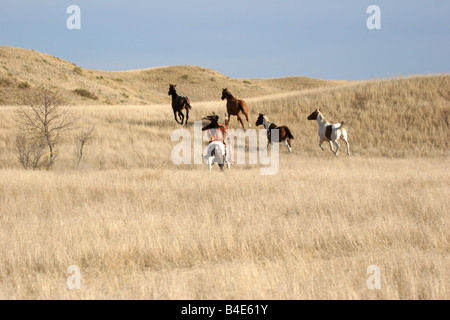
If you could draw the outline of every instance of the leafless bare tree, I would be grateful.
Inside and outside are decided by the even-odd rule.
[[[20,130],[26,135],[26,139],[21,142],[32,141],[39,141],[43,142],[48,150],[48,154],[44,157],[46,161],[43,161],[42,166],[48,169],[52,167],[58,154],[57,149],[58,145],[62,142],[62,137],[64,132],[71,128],[74,122],[72,114],[66,109],[62,107],[63,100],[60,94],[47,88],[43,88],[36,91],[32,94],[25,97],[24,104],[17,109],[15,118]]]
[[[77,162],[76,166],[78,169],[81,160],[83,156],[83,148],[91,142],[94,137],[94,129],[95,128],[91,127],[81,131],[77,137],[76,143],[77,143],[76,147],[77,155]]]

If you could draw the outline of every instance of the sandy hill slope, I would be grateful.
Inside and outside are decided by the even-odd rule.
[[[328,81],[302,77],[293,77],[274,79],[233,79],[213,70],[195,66],[177,66],[125,71],[104,71],[84,69],[72,63],[50,55],[31,50],[4,46],[0,46],[0,104],[6,105],[20,103],[23,96],[41,86],[46,86],[59,90],[67,100],[67,104],[141,104],[164,103],[170,102],[170,98],[167,93],[169,83],[177,84],[178,93],[189,97],[194,105],[196,101],[220,100],[222,88],[226,87],[237,97],[245,98],[278,93],[301,90],[306,88],[325,87],[339,85],[346,81]]]

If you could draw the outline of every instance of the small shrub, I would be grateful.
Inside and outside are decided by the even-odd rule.
[[[0,86],[9,86],[13,83],[8,79],[6,78],[0,78]]]
[[[118,82],[123,82],[124,80],[120,78],[115,78],[117,79],[113,79]]]
[[[73,72],[79,75],[82,75],[83,71],[81,67],[75,65],[75,68],[74,66]]]
[[[188,80],[189,76],[189,75],[186,74],[180,77],[184,80]]]
[[[98,98],[97,96],[87,90],[83,89],[75,89],[73,92],[83,97],[94,100],[97,100]]]
[[[18,88],[23,89],[27,89],[31,86],[30,85],[28,82],[24,81],[25,82],[21,82],[18,86]]]
[[[44,158],[45,150],[44,152],[45,144],[44,138],[42,135],[37,137],[31,137],[27,135],[25,131],[16,136],[16,153],[19,162],[20,162],[24,169],[31,169],[35,170],[40,169],[44,166],[45,156]]]
[[[247,80],[244,80],[243,83],[249,85],[251,84],[251,82]]]

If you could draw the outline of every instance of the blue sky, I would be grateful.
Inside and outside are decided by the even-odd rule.
[[[0,11],[0,44],[31,49],[50,54],[75,63],[85,68],[108,70],[127,70],[172,65],[196,65],[214,69],[228,76],[238,78],[264,78],[290,76],[305,76],[324,79],[358,80],[416,74],[450,72],[450,0],[415,1],[411,0],[320,0],[312,1],[290,0],[229,0],[225,1],[207,0],[173,0],[169,1],[137,0],[122,1],[106,0],[1,0]],[[370,30],[366,27],[367,7],[374,4],[381,8],[381,30]],[[67,7],[74,4],[81,8],[81,30],[67,30]]]

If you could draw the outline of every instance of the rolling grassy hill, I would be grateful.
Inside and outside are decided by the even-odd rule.
[[[347,83],[343,81],[328,81],[302,77],[292,77],[276,79],[233,79],[213,70],[195,66],[185,66],[159,67],[139,70],[121,71],[104,71],[84,69],[72,63],[50,55],[31,50],[4,46],[0,46],[0,104],[7,105],[21,103],[23,95],[41,86],[53,88],[61,92],[69,105],[106,104],[142,104],[165,103],[170,102],[170,98],[167,93],[169,83],[177,84],[179,94],[188,95],[194,105],[196,101],[220,100],[222,88],[226,87],[236,96],[246,98],[285,92],[302,90],[308,88],[332,86]]]

